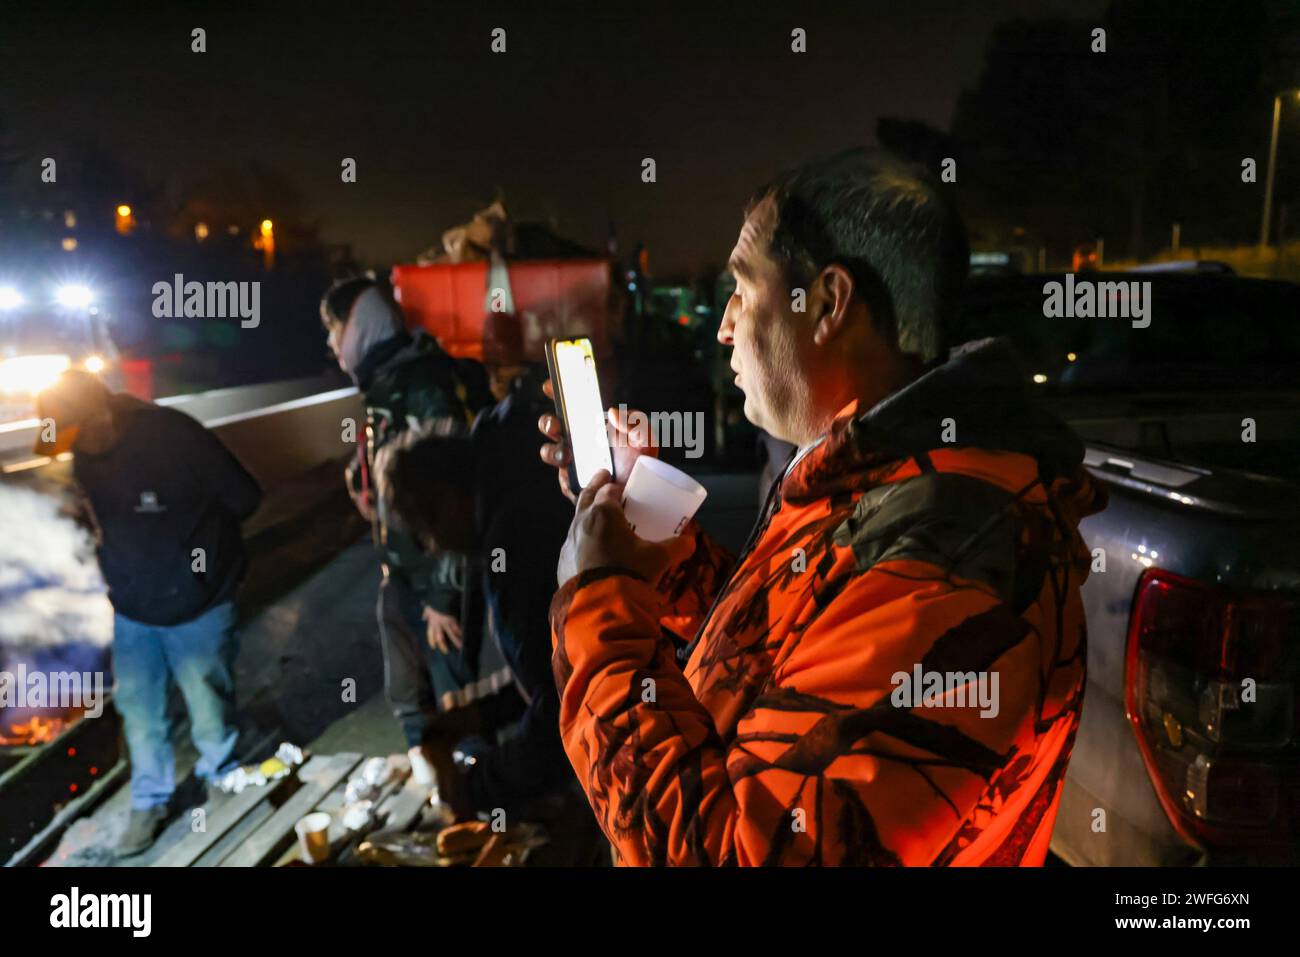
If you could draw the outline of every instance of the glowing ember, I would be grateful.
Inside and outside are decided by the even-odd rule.
[[[11,746],[27,746],[43,744],[52,740],[66,727],[71,723],[71,718],[63,715],[47,716],[34,715],[28,721],[7,726],[0,725],[0,747]]]

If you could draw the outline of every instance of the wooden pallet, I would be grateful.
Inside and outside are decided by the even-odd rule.
[[[236,848],[219,862],[221,867],[260,866],[277,857],[297,840],[293,827],[302,817],[316,809],[320,802],[341,784],[345,787],[349,776],[362,760],[362,756],[350,752],[326,756],[313,756],[297,772],[302,786]]]
[[[367,833],[380,827],[406,829],[412,825],[427,802],[430,790],[416,786],[410,778],[398,779],[387,783],[374,800],[375,813],[371,826],[363,832],[350,831],[344,827],[341,820],[347,779],[319,800],[312,809],[328,813],[332,818],[328,833],[330,855],[327,862],[352,862],[352,852]],[[273,866],[286,866],[301,862],[296,835],[291,833],[292,840],[273,862]]]
[[[405,768],[383,787],[374,800],[375,813],[369,826],[362,831],[349,831],[341,821],[347,782],[363,765],[367,757],[354,751],[325,755],[311,755],[295,772],[267,786],[249,788],[240,794],[228,796],[208,812],[204,829],[186,834],[157,860],[152,866],[211,866],[230,867],[289,866],[302,864],[295,827],[298,821],[315,810],[331,814],[329,833],[330,855],[326,863],[346,866],[360,863],[356,848],[373,830],[399,831],[436,826],[436,812],[428,805],[429,788],[416,785]],[[556,865],[593,863],[586,849],[590,842],[578,835],[572,846],[549,846],[539,863]],[[516,860],[517,865],[535,856],[528,851]]]
[[[340,821],[347,782],[367,758],[360,753],[346,752],[311,756],[296,772],[264,787],[252,787],[223,799],[206,817],[202,828],[186,835],[152,865],[170,867],[209,866],[232,867],[282,866],[296,861],[299,855],[295,826],[302,817],[316,810],[332,813],[330,831],[332,861],[349,854],[364,834],[346,830]],[[428,790],[414,785],[407,776],[399,776],[385,785],[375,801],[375,827],[406,829],[414,824],[427,802]]]

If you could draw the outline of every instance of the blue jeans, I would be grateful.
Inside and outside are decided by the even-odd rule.
[[[226,601],[190,621],[174,626],[151,626],[116,614],[113,645],[114,703],[123,719],[131,766],[131,801],[133,809],[146,809],[167,804],[175,787],[168,700],[172,680],[179,686],[189,712],[192,740],[200,755],[195,772],[206,781],[232,770],[237,738],[233,666],[238,647],[233,604]]]

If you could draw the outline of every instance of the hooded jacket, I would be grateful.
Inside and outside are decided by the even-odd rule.
[[[368,420],[368,441],[365,449],[359,449],[356,465],[348,469],[347,482],[358,493],[365,482],[374,487],[370,473],[380,449],[406,431],[440,418],[459,421],[467,432],[476,414],[494,401],[482,366],[469,360],[459,360],[446,353],[433,338],[420,331],[413,335],[401,332],[372,345],[353,374],[365,398]],[[387,515],[379,514],[380,540],[387,573],[431,606],[445,612],[453,611],[457,589],[452,582],[454,561],[433,558],[399,528],[391,527]]]
[[[623,862],[633,864],[936,865],[1034,865],[1043,864],[1082,707],[1087,633],[1079,593],[1091,558],[1076,529],[1080,518],[1104,507],[1106,494],[1081,468],[1083,445],[1069,429],[1033,403],[1006,342],[987,340],[956,349],[948,360],[864,413],[852,404],[775,485],[746,547],[734,565],[696,529],[696,552],[653,587],[623,568],[592,569],[562,585],[551,606],[562,739],[599,821]],[[673,634],[695,639],[679,656]]]

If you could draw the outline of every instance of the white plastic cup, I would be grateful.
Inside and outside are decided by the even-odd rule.
[[[628,522],[639,537],[652,542],[665,541],[680,534],[707,496],[707,490],[698,482],[682,471],[651,456],[642,455],[637,458],[624,490],[623,509]]]
[[[308,864],[323,862],[329,857],[330,843],[328,833],[331,820],[330,814],[323,812],[315,812],[305,816],[298,821],[295,828],[299,841],[301,857]]]

